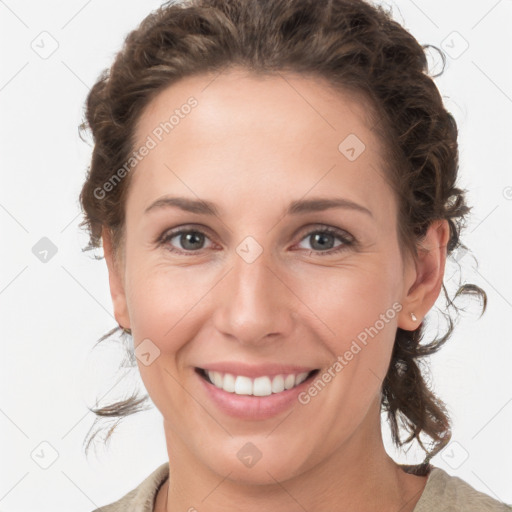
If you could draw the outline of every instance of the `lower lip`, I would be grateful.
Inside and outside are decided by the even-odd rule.
[[[201,382],[208,396],[221,411],[230,416],[246,420],[263,420],[271,418],[286,411],[294,404],[298,405],[298,395],[310,385],[310,381],[317,375],[315,373],[299,385],[291,389],[266,396],[240,395],[234,393],[230,393],[218,388],[202,377],[195,371],[194,373]]]

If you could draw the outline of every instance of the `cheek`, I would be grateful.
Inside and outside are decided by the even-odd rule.
[[[180,362],[186,360],[184,356],[189,348],[188,342],[196,335],[195,329],[200,323],[197,317],[200,308],[193,308],[206,291],[202,289],[205,285],[204,281],[192,282],[185,269],[164,269],[143,264],[137,265],[134,259],[131,269],[128,265],[126,283],[127,301],[140,376],[149,395],[156,406],[164,415],[172,414],[178,419],[175,411],[187,411],[186,398],[179,383],[181,379]],[[144,360],[144,353],[149,353],[149,365]]]
[[[397,291],[397,284],[401,281],[394,271],[386,271],[382,265],[369,265],[365,267],[338,269],[335,276],[332,271],[328,279],[316,280],[315,293],[311,293],[311,287],[305,281],[299,290],[298,294],[321,321],[324,345],[328,347],[333,362],[338,361],[336,368],[331,367],[332,373],[342,378],[334,379],[346,395],[346,400],[351,401],[353,397],[357,397],[357,401],[351,404],[354,410],[365,407],[379,389],[389,366],[395,338],[399,313],[402,309]]]
[[[351,340],[357,339],[364,343],[366,338],[395,336],[396,324],[396,291],[399,277],[392,267],[387,270],[380,264],[371,263],[354,265],[347,263],[338,268],[307,266],[296,269],[283,277],[293,291],[289,304],[296,303],[297,321],[314,327],[317,334],[325,333],[325,340],[336,340],[331,343],[334,353],[339,354],[349,349]],[[193,329],[199,329],[204,316],[210,316],[217,304],[215,286],[223,274],[222,270],[211,268],[198,270],[197,266],[171,266],[164,263],[152,264],[142,258],[132,258],[132,265],[127,265],[126,283],[127,303],[133,332],[138,339],[149,338],[163,351],[170,353],[179,350],[181,344],[194,337]]]
[[[215,281],[214,276],[210,279],[192,267],[173,267],[163,264],[151,264],[150,260],[138,259],[134,258],[131,265],[127,265],[127,277],[126,281],[127,303],[133,333],[137,341],[148,338],[158,347],[161,352],[169,355],[178,352],[195,334],[194,330],[200,327],[198,316],[208,302],[208,294],[211,290]]]
[[[390,332],[394,336],[397,320],[397,315],[401,307],[398,301],[400,297],[398,292],[400,280],[399,276],[392,272],[388,272],[379,265],[369,266],[355,266],[337,269],[329,269],[329,272],[306,279],[297,279],[295,285],[298,295],[306,306],[321,320],[332,339],[345,340],[356,337],[374,326],[386,337]],[[378,335],[371,329],[374,335]]]

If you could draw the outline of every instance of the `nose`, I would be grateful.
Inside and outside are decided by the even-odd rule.
[[[226,336],[235,340],[244,345],[261,346],[289,336],[292,329],[294,320],[297,316],[295,310],[298,302],[283,276],[274,268],[270,266],[264,252],[254,262],[247,262],[241,257],[235,255],[233,267],[217,288],[216,293],[213,319],[215,328]]]

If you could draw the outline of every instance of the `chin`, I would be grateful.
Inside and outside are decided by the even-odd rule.
[[[231,449],[224,450],[215,457],[211,460],[204,460],[205,464],[213,471],[233,482],[250,485],[265,485],[270,484],[275,485],[276,481],[286,481],[298,475],[304,466],[304,462],[295,460],[290,456],[291,450],[287,449],[282,445],[282,452],[270,446],[268,442],[262,441],[259,445],[267,445],[260,450],[251,442],[237,442],[237,448],[234,452],[234,456],[227,456]]]

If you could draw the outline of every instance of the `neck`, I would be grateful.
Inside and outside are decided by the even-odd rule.
[[[155,512],[176,512],[186,510],[200,510],[206,512],[234,512],[242,509],[246,512],[260,512],[267,509],[276,512],[287,512],[291,510],[317,512],[328,510],[388,511],[412,512],[426,484],[427,476],[421,477],[405,473],[387,454],[382,441],[380,423],[380,409],[376,408],[373,415],[377,421],[367,421],[328,458],[290,479],[280,482],[253,485],[230,479],[228,475],[221,475],[212,471],[193,456],[172,429],[165,429],[170,465],[169,479],[161,489],[155,507]]]

